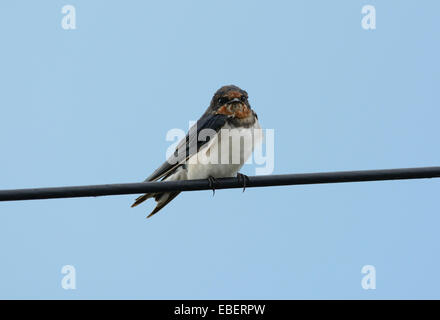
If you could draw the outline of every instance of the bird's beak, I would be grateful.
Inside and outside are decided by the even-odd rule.
[[[229,107],[232,112],[235,112],[237,110],[241,110],[246,107],[243,103],[239,98],[234,98],[228,102]]]

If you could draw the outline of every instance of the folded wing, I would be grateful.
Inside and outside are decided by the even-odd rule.
[[[205,129],[211,129],[217,132],[224,126],[228,118],[226,115],[218,114],[208,114],[200,118],[195,125],[191,128],[186,136],[177,146],[173,156],[166,161],[148,177],[145,181],[156,181],[166,176],[172,172],[178,167],[183,164],[186,160],[210,142],[209,136],[205,141],[199,141],[198,138],[201,131]]]

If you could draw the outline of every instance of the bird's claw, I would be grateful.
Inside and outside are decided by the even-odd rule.
[[[216,178],[212,177],[214,176],[209,176],[208,179],[209,185],[213,192],[213,197],[215,194],[215,186]]]
[[[249,182],[249,177],[246,175],[239,173],[237,173],[237,177],[238,181],[243,183],[243,193],[246,190],[247,182]]]

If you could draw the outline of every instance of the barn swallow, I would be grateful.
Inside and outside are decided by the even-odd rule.
[[[145,180],[145,182],[158,181],[169,181],[199,179],[208,179],[214,191],[215,178],[235,177],[243,181],[244,189],[247,177],[238,172],[252,153],[256,145],[262,143],[262,132],[257,115],[252,109],[248,100],[248,93],[233,84],[219,88],[214,95],[207,110],[189,131],[184,139],[179,142],[173,155],[169,158]],[[154,198],[157,203],[156,207],[147,217],[151,217],[176,197],[180,191],[169,192],[147,193],[137,198],[131,207],[136,206],[150,198]],[[240,139],[244,138],[244,143],[231,143],[234,135],[238,135]],[[230,133],[227,145],[223,134],[225,130]],[[220,150],[226,150],[228,155],[223,158],[221,153],[226,154],[226,152]],[[206,137],[206,132],[212,132],[210,136]],[[225,144],[227,149],[223,149]],[[204,161],[200,161],[203,157]]]

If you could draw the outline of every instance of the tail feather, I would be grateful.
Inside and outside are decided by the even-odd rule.
[[[145,201],[149,199],[150,198],[154,197],[156,195],[153,193],[148,193],[146,194],[145,194],[135,199],[135,201],[131,206],[132,208],[135,207]]]
[[[147,218],[151,217],[159,211],[177,196],[181,192],[178,191],[174,192],[169,192],[149,193],[139,196],[131,206],[131,207],[135,207],[142,203],[150,198],[154,198],[157,204],[153,211],[149,214]],[[182,175],[181,166],[176,170],[174,170],[163,177],[162,181],[169,181],[182,180],[183,176]]]
[[[169,193],[148,193],[141,196],[134,200],[136,201],[131,205],[132,208],[137,206],[150,198],[154,197],[157,203],[157,205],[155,208],[147,217],[148,218],[154,215],[175,198],[180,192],[171,192]]]
[[[171,192],[169,193],[165,193],[161,195],[156,197],[157,205],[153,211],[146,217],[149,218],[159,211],[176,197],[178,196],[180,192]],[[164,199],[163,198],[164,196],[168,196]]]

